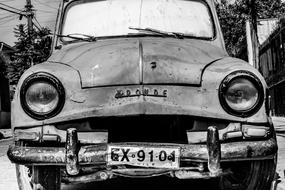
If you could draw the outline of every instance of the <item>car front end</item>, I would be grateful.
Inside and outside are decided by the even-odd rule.
[[[214,27],[213,36],[195,37],[177,36],[178,33],[165,33],[147,29],[149,33],[138,33],[119,36],[115,33],[112,38],[84,38],[76,32],[76,37],[64,33],[75,30],[73,25],[58,28],[63,34],[56,38],[55,49],[48,61],[27,70],[20,79],[12,104],[12,122],[15,144],[8,149],[8,156],[12,162],[34,168],[49,165],[62,171],[60,177],[62,182],[77,183],[106,180],[117,177],[149,177],[165,175],[182,179],[204,179],[222,177],[234,173],[232,166],[237,163],[247,163],[247,170],[254,170],[259,163],[261,169],[265,161],[270,170],[267,181],[271,181],[274,175],[277,146],[274,130],[269,113],[269,103],[266,83],[258,72],[245,62],[228,56],[223,45],[222,36],[218,26],[217,18],[212,1],[192,1],[196,6],[206,8],[213,23],[208,26]],[[75,18],[72,13],[80,18],[75,10],[81,6],[76,0],[63,5],[63,15],[62,22],[69,23],[68,18]],[[98,1],[90,1],[98,6]],[[126,0],[113,3],[129,2]]]

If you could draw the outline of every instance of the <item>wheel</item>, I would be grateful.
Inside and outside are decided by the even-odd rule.
[[[16,164],[16,172],[19,189],[20,190],[60,190],[61,181],[60,176],[60,171],[59,167],[51,166],[33,166],[29,167],[22,165],[20,165]]]
[[[275,174],[276,164],[276,159],[272,159],[270,160],[255,161],[247,162],[243,162],[227,163],[227,167],[231,169],[232,173],[221,177],[220,180],[219,187],[220,185],[220,190],[269,190]]]

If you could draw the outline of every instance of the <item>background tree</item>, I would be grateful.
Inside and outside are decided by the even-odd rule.
[[[221,25],[225,40],[226,47],[229,54],[232,56],[238,57],[243,59],[247,59],[246,52],[246,31],[245,26],[246,20],[250,19],[251,11],[251,0],[236,0],[233,2],[226,0],[221,0],[221,2],[217,4],[217,10]],[[255,0],[256,6],[255,8],[258,19],[275,18],[281,17],[285,12],[285,4],[280,0]]]
[[[30,66],[46,61],[45,60],[49,57],[50,53],[51,45],[51,41],[50,30],[47,28],[42,28],[39,30],[33,30],[29,37],[27,29],[24,25],[18,25],[15,29],[14,33],[18,40],[15,44],[14,48],[18,51],[12,54],[11,58],[11,62],[7,66],[7,72],[6,74],[9,79],[11,85],[16,85],[20,77],[26,69],[27,70]]]

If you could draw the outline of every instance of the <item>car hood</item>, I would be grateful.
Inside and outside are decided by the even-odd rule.
[[[223,50],[213,45],[209,42],[204,42],[200,40],[192,40],[170,39],[163,38],[159,39],[155,38],[146,38],[142,39],[135,39],[105,40],[89,43],[85,42],[68,45],[50,57],[49,61],[66,64],[77,70],[81,78],[81,83],[83,88],[90,87],[124,85],[147,84],[171,84],[194,85],[200,85],[203,71],[210,63],[227,56]]]

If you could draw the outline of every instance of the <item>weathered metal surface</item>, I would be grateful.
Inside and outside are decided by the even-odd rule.
[[[207,43],[204,43],[193,40],[192,42],[186,41],[176,41],[170,40],[160,39],[156,41],[154,40],[142,39],[143,53],[143,79],[144,77],[143,84],[173,84],[196,85],[201,86],[202,74],[203,70],[210,64],[220,59],[226,55],[223,51]]]
[[[243,136],[242,131],[242,127],[241,123],[229,123],[226,127],[218,131],[220,141],[224,141],[229,139],[237,137],[241,137]],[[204,131],[200,130],[196,131],[189,130],[187,133],[188,142],[189,144],[194,143],[206,143],[207,141],[207,131]]]
[[[92,145],[86,146],[81,147],[78,154],[79,158],[79,163],[86,164],[94,163],[99,164],[105,164],[106,162],[107,145],[105,144],[100,144],[96,145]]]
[[[69,128],[67,131],[66,144],[66,148],[65,146],[66,152],[65,158],[66,166],[66,170],[69,175],[76,175],[79,173],[79,169],[78,156],[78,150],[79,148],[78,143],[78,139],[77,132],[75,128]]]
[[[66,48],[62,49],[62,52],[51,57],[50,60],[66,63],[80,72],[83,88],[101,86],[145,84],[173,84],[196,85],[201,85],[202,72],[207,65],[221,58],[227,56],[225,52],[215,46],[205,42],[194,40],[190,42],[187,40],[179,41],[171,39],[163,39],[154,38],[150,39],[136,39],[120,40],[120,44],[115,41],[99,41],[95,43],[83,44],[79,44],[74,47]],[[140,54],[139,43],[142,49]],[[143,61],[140,65],[141,55]],[[143,69],[141,74],[139,71]]]
[[[63,47],[53,52],[47,63],[36,65],[25,72],[19,82],[19,87],[15,94],[15,100],[13,104],[13,127],[28,127],[93,117],[130,115],[141,114],[187,115],[210,118],[225,119],[235,121],[267,123],[264,106],[254,115],[248,118],[240,118],[227,114],[221,107],[217,95],[217,90],[224,77],[231,72],[237,70],[247,70],[257,75],[265,87],[266,85],[261,76],[256,70],[243,61],[228,57],[225,48],[213,1],[207,0],[213,16],[216,36],[212,40],[192,39],[185,38],[181,39],[165,38],[149,36],[139,37],[124,37],[108,39],[101,39],[92,43],[81,42],[65,45],[56,35],[54,45]],[[66,92],[66,100],[63,110],[55,117],[42,121],[36,121],[25,114],[21,108],[18,91],[22,85],[23,80],[35,72],[46,72],[52,74],[61,81]],[[149,90],[149,94],[144,96],[144,90]],[[65,1],[63,7],[73,1]],[[60,28],[56,28],[56,33],[61,33]],[[61,18],[59,18],[58,26],[60,26]]]
[[[82,176],[67,176],[63,178],[63,182],[66,183],[70,183],[74,184],[79,183],[87,183],[97,181],[101,181],[118,177],[140,178],[154,177],[164,175],[166,175],[170,177],[175,177],[181,179],[207,179],[220,176],[229,174],[230,172],[231,171],[226,171],[219,173],[215,175],[211,175],[210,172],[200,172],[190,169],[169,170],[161,169],[154,169],[148,168],[150,169],[115,169],[111,171],[107,170],[104,170],[96,172]]]
[[[221,142],[232,139],[237,138],[265,138],[272,136],[273,129],[271,127],[265,126],[252,125],[248,124],[234,123],[229,123],[227,127],[218,131],[219,133],[219,139]],[[189,130],[191,131],[187,131],[187,136],[189,144],[194,143],[206,143],[207,141],[207,131],[193,131]]]
[[[66,142],[66,130],[61,130],[57,128],[53,125],[43,125],[45,126],[37,127],[33,127],[26,129],[16,129],[14,132],[14,137],[15,141],[23,140],[34,141],[47,141],[54,140],[58,142]],[[107,143],[108,137],[108,132],[106,131],[92,131],[90,128],[89,131],[85,129],[85,131],[81,131],[77,132],[78,138],[78,140],[82,143],[87,143],[85,144],[92,143],[90,144],[99,143]],[[78,131],[82,128],[80,126],[76,126]]]
[[[108,179],[109,178],[113,178],[113,173],[110,171],[106,171],[102,170],[104,171],[100,171],[90,174],[89,174],[82,176],[67,176],[62,179],[62,182],[67,183],[75,184],[80,183],[87,183],[97,181],[103,181]]]
[[[27,127],[45,124],[50,124],[89,117],[112,116],[127,114],[180,114],[211,118],[216,118],[240,121],[266,122],[266,115],[262,115],[263,108],[255,115],[250,118],[244,119],[232,116],[224,112],[220,105],[217,95],[217,89],[222,79],[230,72],[234,70],[249,70],[256,74],[257,72],[243,61],[230,58],[225,58],[227,56],[222,45],[222,40],[219,27],[217,30],[217,37],[213,41],[203,42],[202,40],[186,39],[181,40],[164,38],[162,39],[152,38],[120,38],[116,39],[100,40],[95,43],[78,43],[66,46],[54,53],[46,64],[41,64],[31,68],[25,73],[19,83],[20,87],[23,80],[31,74],[40,71],[51,73],[61,81],[65,88],[67,97],[64,108],[60,114],[53,118],[43,121],[36,121],[28,117],[23,111],[19,103],[19,96],[17,91],[13,105],[13,114],[20,117],[13,117],[13,127]],[[161,101],[154,97],[144,97],[141,90],[147,89],[154,94],[154,88],[163,93],[165,89],[168,96],[160,97]],[[117,91],[122,91],[126,93],[118,97],[125,97],[129,90],[136,97],[116,98]],[[148,84],[157,83],[157,85],[147,87],[138,85],[124,86],[126,84],[139,84],[141,79]],[[81,86],[97,86],[96,89],[82,89]],[[145,76],[139,78],[139,69],[142,69]],[[107,85],[113,84],[118,86],[116,87],[97,87]],[[201,87],[191,87],[191,83],[201,85]],[[222,57],[224,58],[211,64],[211,62]],[[139,89],[141,95],[137,97],[137,89]],[[140,41],[142,50],[138,49]],[[170,84],[162,88],[162,85]],[[217,19],[214,12],[215,21]],[[182,84],[186,86],[176,86]]]
[[[175,84],[163,85],[141,85],[119,86],[85,89],[81,89],[80,78],[77,72],[69,66],[55,63],[49,64],[43,64],[28,71],[25,75],[28,75],[39,70],[44,70],[51,73],[61,80],[66,90],[67,97],[64,109],[56,117],[42,121],[36,121],[28,117],[22,110],[17,95],[13,105],[13,115],[18,115],[21,117],[13,117],[13,127],[28,127],[36,125],[50,124],[78,119],[93,117],[110,116],[116,116],[140,114],[153,114],[176,115],[189,115],[201,117],[225,119],[236,121],[265,123],[268,122],[264,106],[254,115],[248,118],[242,118],[230,115],[223,110],[217,96],[217,90],[221,81],[225,75],[235,69],[249,70],[259,76],[256,71],[244,62],[241,62],[231,58],[227,58],[209,65],[203,73],[203,82],[201,87],[181,86]],[[142,92],[148,90],[154,94],[155,89],[159,92],[159,95],[163,94],[163,91],[167,90],[167,97],[162,97],[138,96],[122,98],[116,98],[117,91],[123,91],[126,95],[128,90],[135,95],[138,89]],[[78,98],[78,101],[73,100]],[[71,75],[75,77],[68,77]],[[21,85],[21,80],[19,84]]]
[[[274,157],[277,151],[277,144],[275,139],[273,138],[267,140],[261,141],[249,141],[237,142],[225,143],[221,144],[221,161],[234,161],[249,160],[268,159]],[[65,148],[51,147],[21,147],[13,145],[9,147],[8,154],[9,159],[15,163],[24,164],[56,164],[65,165]],[[147,143],[114,143],[110,145],[127,146],[134,146],[141,147],[145,146],[150,147],[165,147],[177,146],[181,147],[181,153],[180,160],[185,161],[208,162],[208,152],[207,145],[203,144],[181,144]],[[107,144],[100,144],[96,145],[83,146],[81,147],[78,153],[79,163],[80,165],[89,164],[106,164],[107,156]]]
[[[273,131],[269,130],[269,127],[260,126],[256,126],[252,127],[251,125],[244,125],[243,128],[243,133],[245,137],[250,138],[254,138],[254,137],[256,138],[265,137],[269,136],[272,132]]]
[[[130,177],[137,178],[152,177],[164,175],[171,175],[173,171],[177,171],[180,169],[168,169],[150,168],[126,168],[124,169],[116,169],[112,170],[112,173],[116,176]]]
[[[217,173],[213,173],[215,174],[208,172],[200,172],[188,170],[178,170],[180,171],[175,171],[174,173],[175,177],[176,177],[180,179],[207,179],[214,178],[229,174],[231,172],[227,170],[222,172],[222,171]]]
[[[22,140],[36,141],[40,141],[41,137],[39,132],[35,131],[29,131],[19,130],[14,133],[14,137],[15,141],[17,141],[21,139]]]
[[[208,168],[210,172],[210,176],[211,175],[215,176],[216,175],[221,171],[220,167],[221,155],[221,146],[219,140],[219,136],[218,129],[214,126],[210,126],[207,131],[207,140],[208,158]]]
[[[47,124],[51,125],[56,122],[60,122],[93,117],[121,116],[126,115],[147,114],[180,115],[188,115],[201,117],[227,119],[234,121],[243,121],[241,122],[251,121],[261,123],[267,123],[267,118],[266,114],[262,114],[264,110],[263,106],[259,113],[249,118],[241,118],[227,114],[220,105],[219,99],[217,97],[217,89],[220,83],[216,81],[214,85],[212,80],[208,86],[207,78],[204,78],[203,87],[177,86],[169,85],[165,86],[159,85],[142,85],[113,87],[97,88],[85,89],[75,88],[67,85],[66,90],[70,97],[72,93],[84,97],[84,102],[79,103],[67,98],[65,104],[65,108],[56,117],[41,121],[35,121],[24,114],[21,110],[20,104],[17,103],[13,109],[15,113],[21,116],[13,119],[15,127],[30,127],[34,125],[40,125]],[[144,90],[148,90],[150,95],[154,95],[155,96],[144,96],[141,92],[144,92]],[[118,91],[124,92],[124,98],[118,98]],[[154,93],[157,91],[159,95],[165,97],[156,97]],[[136,93],[139,89],[141,96],[137,96]],[[135,96],[126,97],[128,93]],[[167,92],[165,95],[162,93]]]
[[[10,160],[14,162],[14,163],[23,164],[29,163],[38,164],[42,164],[46,165],[49,164],[56,165],[65,163],[65,148],[53,147],[27,147],[11,146],[8,151],[7,154]]]
[[[115,85],[122,85],[139,84],[139,59],[138,40],[121,40],[120,43],[116,43],[116,41],[102,41],[94,43],[82,44],[77,44],[76,47],[69,47],[63,48],[61,52],[50,58],[49,60],[68,64],[79,72],[83,89],[84,88],[87,87]]]

